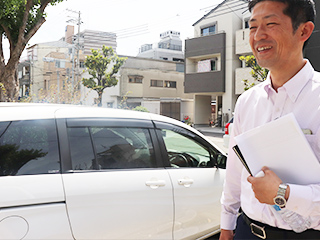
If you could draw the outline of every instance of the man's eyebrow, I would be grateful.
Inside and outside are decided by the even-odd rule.
[[[273,17],[277,17],[277,15],[275,14],[272,14],[265,16],[261,19],[267,19]],[[254,22],[258,20],[254,18],[253,18],[252,18],[248,21],[250,22]]]

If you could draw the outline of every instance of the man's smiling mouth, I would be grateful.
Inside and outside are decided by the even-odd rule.
[[[259,47],[257,48],[258,52],[260,52],[271,49],[273,47],[269,46],[265,46],[263,47]]]

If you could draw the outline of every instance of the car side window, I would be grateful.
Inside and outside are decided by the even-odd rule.
[[[196,140],[189,136],[178,131],[174,131],[166,129],[161,129],[162,136],[166,147],[171,167],[177,168],[186,167],[212,167],[215,165],[211,162],[212,158],[212,155],[207,147],[206,147]]]
[[[23,121],[1,122],[0,125],[0,176],[11,176],[18,175],[37,174],[60,173],[60,163],[56,127],[54,119],[47,119],[45,120],[27,120]]]
[[[156,164],[153,147],[148,129],[137,128],[101,127],[77,127],[75,128],[68,128],[72,165],[74,170],[88,170],[97,169],[101,170],[108,169],[118,169],[141,168],[152,168],[156,167]]]

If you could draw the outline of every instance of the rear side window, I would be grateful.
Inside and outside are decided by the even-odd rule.
[[[37,174],[60,173],[60,166],[58,146],[57,136],[55,122],[52,118],[49,120],[33,120],[4,122],[0,122],[0,176],[8,176],[32,174]]]
[[[73,170],[92,170],[96,169],[100,170],[109,169],[149,168],[155,168],[156,164],[153,147],[148,129],[138,128],[123,128],[115,127],[111,128],[107,127],[73,127],[68,129],[68,134],[71,156]]]

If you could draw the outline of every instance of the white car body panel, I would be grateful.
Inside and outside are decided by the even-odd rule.
[[[55,239],[73,239],[71,233],[66,212],[64,191],[60,173],[51,175],[32,175],[14,176],[0,177],[0,190],[1,194],[0,203],[0,240],[17,239],[28,239],[32,240]]]
[[[149,170],[145,169],[140,171],[125,170],[67,174],[63,175],[66,192],[66,199],[71,226],[76,239],[165,239],[172,239],[173,215],[173,199],[171,182],[168,173],[164,170]],[[160,186],[146,186],[151,182],[160,182]]]
[[[173,183],[174,192],[175,216],[174,239],[195,239],[204,235],[218,230],[220,225],[220,214],[221,210],[220,205],[220,194],[216,193],[221,193],[225,174],[224,170],[213,168],[182,168],[178,169],[168,169],[171,178]],[[184,181],[185,185],[183,185],[182,181]]]

